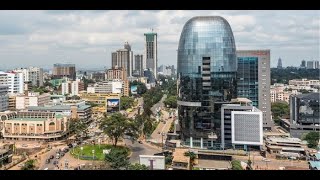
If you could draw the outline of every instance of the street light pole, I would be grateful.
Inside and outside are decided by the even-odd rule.
[[[92,168],[93,166],[94,160],[94,156],[95,150],[92,150],[93,155],[92,164]]]

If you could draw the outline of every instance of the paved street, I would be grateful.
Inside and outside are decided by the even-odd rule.
[[[137,142],[135,142],[132,144],[131,140],[125,139],[125,142],[128,148],[129,146],[130,150],[131,148],[132,154],[130,158],[130,162],[133,163],[139,163],[139,155],[154,155],[156,153],[160,153],[161,151],[160,149],[145,143],[144,141],[143,144],[141,144]]]
[[[162,139],[164,143],[165,142],[167,135],[166,135],[168,132],[170,128],[172,121],[173,123],[173,118],[169,118],[169,113],[166,111],[162,110],[162,115],[161,120],[165,121],[163,122],[160,121],[160,122],[154,132],[152,133],[151,138],[154,142],[161,143],[162,143]],[[163,140],[162,137],[162,133],[164,133]]]
[[[154,105],[151,109],[154,115],[156,114],[156,110],[159,109],[160,106],[161,108],[165,106],[164,105],[163,101],[166,99],[167,95],[165,93],[164,95],[160,101]]]

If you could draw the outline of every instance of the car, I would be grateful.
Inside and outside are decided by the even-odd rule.
[[[61,152],[60,155],[62,157],[66,154],[63,152]]]
[[[72,144],[68,144],[68,147],[71,148],[74,146]]]
[[[54,156],[52,155],[48,158],[53,159],[54,159]]]
[[[62,151],[65,153],[66,153],[70,150],[67,148],[66,148]]]
[[[58,164],[58,161],[54,161],[53,164],[56,165]]]
[[[272,161],[271,160],[264,158],[263,157],[262,161],[268,162]]]
[[[46,159],[46,164],[49,164],[50,163],[50,159]]]
[[[138,143],[142,144],[144,143],[140,140],[139,139]]]
[[[24,163],[20,163],[22,164],[18,164],[18,167],[23,167],[24,165]]]
[[[24,147],[28,147],[28,145],[27,144],[23,144],[20,146]]]

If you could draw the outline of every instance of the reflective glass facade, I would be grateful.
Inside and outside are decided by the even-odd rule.
[[[258,75],[258,57],[238,57],[238,63],[237,84],[237,97],[243,97],[247,98],[251,100],[253,106],[258,107],[258,97],[259,99],[258,89],[259,82]]]
[[[208,140],[208,133],[215,133],[219,138],[220,128],[220,112],[221,102],[226,102],[236,97],[236,78],[237,64],[235,43],[232,31],[230,26],[224,18],[215,16],[208,17],[195,17],[191,19],[185,24],[180,37],[178,52],[178,67],[177,69],[179,81],[178,79],[179,96],[178,101],[179,118],[182,134],[182,138],[186,143],[191,142],[197,147],[200,141],[200,146],[211,146],[213,140]],[[194,140],[190,139],[191,136]]]

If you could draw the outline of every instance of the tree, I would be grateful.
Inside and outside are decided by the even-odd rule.
[[[238,160],[234,160],[231,162],[232,168],[232,170],[243,170],[242,165],[241,167],[241,162]]]
[[[165,164],[167,165],[171,165],[173,159],[172,155],[167,155],[169,156],[165,156]]]
[[[176,108],[177,106],[177,96],[170,96],[166,98],[163,102],[167,107],[169,106],[171,108]]]
[[[189,152],[185,152],[184,156],[186,156],[190,157],[191,166],[193,166],[194,162],[194,161],[196,158],[196,154],[194,152],[188,151]]]
[[[34,163],[35,165],[35,160],[32,159],[27,161],[26,162],[22,168],[20,169],[23,170],[35,170],[35,166]]]
[[[86,124],[82,121],[78,119],[71,119],[70,121],[69,130],[71,133],[75,133],[77,136],[84,135],[86,137],[88,133],[87,124]]]
[[[280,120],[283,116],[288,116],[290,112],[289,104],[285,102],[276,102],[271,104],[271,110],[273,114],[273,118],[276,120]]]
[[[308,147],[311,148],[316,148],[318,144],[319,140],[319,132],[316,132],[312,131],[314,132],[310,132],[305,136],[304,141],[305,139],[308,143]]]
[[[126,170],[129,165],[130,165],[129,160],[129,156],[128,158],[129,153],[127,149],[121,148],[112,148],[110,152],[109,153],[105,155],[105,161],[109,163],[111,168],[118,170],[125,168]]]
[[[149,169],[146,165],[142,164],[137,163],[129,165],[128,170],[149,170]]]
[[[131,137],[133,141],[137,139],[139,135],[139,130],[138,128],[132,119],[129,119],[120,113],[115,113],[110,116],[111,117],[103,118],[100,125],[100,129],[102,129],[104,133],[108,135],[112,140],[114,142],[113,145],[116,146],[120,138],[124,138],[123,137],[125,134]]]
[[[253,170],[252,165],[252,161],[249,159],[247,163],[247,169],[245,170]]]
[[[129,97],[121,97],[120,100],[120,108],[121,110],[125,110],[133,106],[134,100],[133,98]]]

